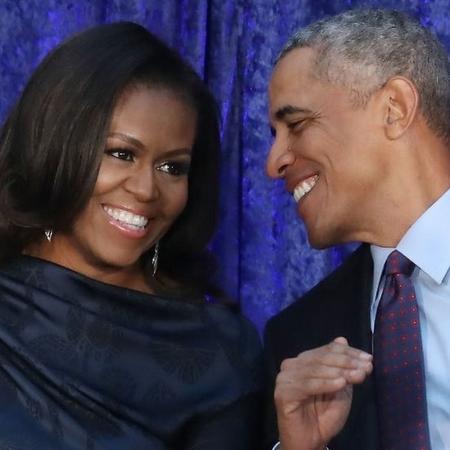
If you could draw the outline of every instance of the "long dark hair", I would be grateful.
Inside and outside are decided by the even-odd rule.
[[[7,119],[0,133],[0,260],[19,254],[28,245],[42,238],[44,229],[67,230],[87,203],[94,189],[113,109],[118,98],[128,85],[138,83],[173,90],[193,106],[198,114],[197,128],[189,177],[189,190],[187,206],[160,244],[159,271],[178,285],[197,293],[208,294],[213,259],[207,247],[215,228],[218,208],[219,130],[218,109],[213,98],[200,78],[178,54],[141,26],[133,23],[124,22],[97,26],[74,36],[53,50],[36,69],[17,104]],[[149,270],[152,251],[142,257],[144,267]]]

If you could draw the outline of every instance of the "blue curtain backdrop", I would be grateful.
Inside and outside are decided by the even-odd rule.
[[[295,214],[294,201],[285,193],[281,183],[274,183],[265,176],[265,158],[271,142],[267,118],[267,103],[266,90],[274,59],[287,38],[298,28],[326,15],[361,6],[375,6],[401,9],[419,18],[423,24],[435,30],[450,51],[450,0],[252,0],[0,0],[0,118],[4,118],[34,67],[50,49],[70,34],[96,24],[125,20],[140,23],[158,35],[168,44],[178,49],[205,79],[219,102],[223,120],[222,221],[213,245],[221,266],[220,278],[228,292],[240,301],[244,312],[261,330],[266,320],[315,284],[341,261],[352,247],[342,247],[316,252],[309,247],[304,229]]]

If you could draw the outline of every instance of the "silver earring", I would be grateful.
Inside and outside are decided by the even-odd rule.
[[[51,229],[46,229],[44,232],[45,236],[49,243],[50,242],[51,242],[53,234],[53,230]]]
[[[154,249],[154,253],[151,261],[153,269],[153,277],[155,276],[158,268],[159,247],[159,241],[158,241],[155,246]]]

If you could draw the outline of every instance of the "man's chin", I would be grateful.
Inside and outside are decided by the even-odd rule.
[[[311,247],[320,250],[325,249],[330,247],[348,242],[336,233],[328,231],[322,230],[311,230],[307,227],[308,240]]]

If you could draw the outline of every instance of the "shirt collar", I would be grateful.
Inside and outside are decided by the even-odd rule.
[[[373,273],[373,286],[372,299],[374,299],[381,279],[384,266],[387,259],[389,255],[395,248],[381,247],[375,245],[371,245],[371,251],[374,264]]]
[[[415,223],[410,227],[397,246],[397,250],[410,259],[413,263],[434,280],[437,284],[441,284],[450,267],[450,243],[448,225],[448,218],[450,215],[450,188],[417,219]],[[374,263],[374,287],[378,286],[382,275],[382,271],[387,258],[394,249],[371,245],[371,251]]]

